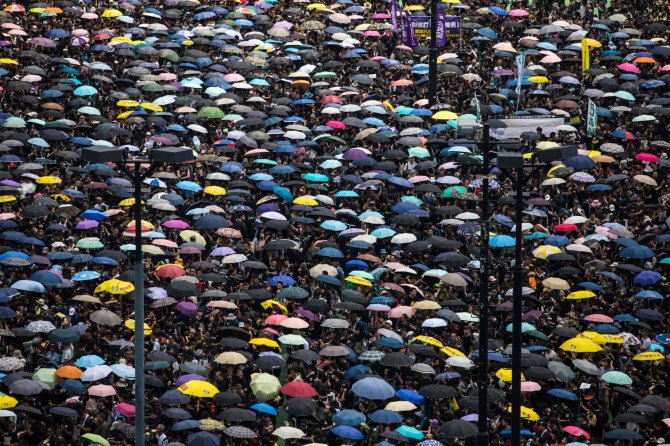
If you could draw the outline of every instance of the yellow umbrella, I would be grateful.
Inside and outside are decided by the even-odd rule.
[[[94,293],[106,292],[112,294],[127,294],[135,290],[135,286],[131,283],[117,279],[111,279],[102,283],[95,288]]]
[[[578,338],[584,338],[592,340],[594,342],[599,345],[604,345],[606,342],[605,338],[600,334],[596,332],[590,331],[586,331],[577,335]]]
[[[547,173],[547,178],[554,178],[553,174],[556,170],[566,167],[562,164],[558,164],[550,169],[549,170]]]
[[[187,242],[194,242],[203,246],[207,246],[207,243],[202,235],[195,231],[191,230],[185,230],[178,233],[181,239]]]
[[[214,359],[214,362],[221,364],[236,365],[243,364],[247,363],[247,358],[243,355],[237,352],[226,352],[222,353]]]
[[[319,203],[313,198],[308,196],[303,196],[295,199],[294,199],[293,203],[299,205],[314,206],[318,206]]]
[[[544,76],[532,76],[527,79],[532,83],[541,84],[548,83],[550,82],[548,78]]]
[[[275,341],[267,338],[252,338],[248,343],[253,345],[262,346],[273,348],[280,348],[279,344]]]
[[[497,377],[504,382],[511,382],[512,380],[512,369],[510,368],[501,368],[503,369],[499,369],[496,373],[496,377]],[[521,380],[525,382],[525,377],[522,373]]]
[[[419,5],[411,5],[403,8],[404,11],[423,11],[425,8],[423,6]]]
[[[621,337],[616,335],[608,334],[603,334],[602,336],[605,340],[606,343],[611,344],[623,344],[625,340]]]
[[[125,324],[126,328],[131,329],[129,330],[135,331],[135,321],[131,319],[127,320],[126,320],[124,324]],[[152,331],[148,324],[144,323],[143,324],[144,335],[151,335]]]
[[[412,411],[417,409],[417,406],[412,403],[408,401],[394,401],[389,403],[385,406],[385,410],[389,410],[395,412],[399,412]]]
[[[163,111],[162,107],[159,106],[150,102],[143,102],[139,105],[143,108],[147,110],[157,112],[161,112]]]
[[[210,195],[217,196],[222,196],[227,194],[226,189],[220,186],[208,186],[204,188],[203,192]]]
[[[578,353],[592,353],[597,352],[603,350],[600,346],[591,340],[587,338],[573,338],[564,342],[560,347],[562,350],[567,351]]]
[[[326,5],[319,3],[311,3],[313,4],[309,4],[306,8],[308,10],[319,10],[328,8],[326,6]]]
[[[146,228],[150,230],[155,228],[155,225],[150,222],[145,220],[141,220],[141,226],[143,229]],[[134,231],[135,229],[135,222],[133,221],[126,226],[126,230],[130,230]]]
[[[42,176],[35,181],[39,184],[51,185],[54,184],[59,184],[63,181],[59,178],[54,176]]]
[[[638,354],[633,357],[633,360],[640,361],[657,361],[665,359],[664,355],[659,352],[655,351],[646,351],[648,352],[643,352]]]
[[[449,357],[455,357],[453,356],[460,357],[466,357],[466,355],[462,352],[452,347],[446,346],[444,346],[439,350]]]
[[[359,285],[370,287],[373,287],[372,283],[368,280],[361,277],[353,276],[348,276],[345,280],[345,281]]]
[[[427,300],[423,300],[421,301],[415,302],[411,305],[418,310],[440,310],[441,308],[440,304],[434,301]]]
[[[576,291],[569,294],[568,293],[567,299],[574,300],[578,300],[591,298],[597,296],[593,292],[586,290],[579,290],[581,291]]]
[[[135,107],[139,106],[139,102],[132,100],[121,100],[117,102],[116,105],[120,107]]]
[[[106,9],[101,15],[101,17],[106,18],[114,18],[122,16],[124,14],[120,11],[115,9]]]
[[[532,252],[535,258],[546,260],[549,255],[561,253],[561,251],[558,247],[551,245],[542,245],[533,250]]]
[[[134,205],[135,203],[135,198],[128,198],[119,202],[119,206],[126,207],[130,207]],[[144,204],[144,200],[142,200],[141,203]]]
[[[51,197],[52,198],[56,200],[60,200],[66,202],[70,202],[71,200],[69,197],[63,194],[57,193],[59,194],[52,194]]]
[[[0,409],[7,409],[15,407],[18,403],[18,400],[10,396],[6,395],[2,395],[1,397],[0,395]]]
[[[440,348],[444,346],[442,342],[430,336],[421,335],[414,338],[412,341],[417,341],[430,345]]]
[[[5,195],[1,196],[0,197],[0,203],[4,203],[16,201],[17,198],[13,196]]]
[[[583,39],[583,43],[584,41],[589,47],[594,48],[600,48],[602,47],[602,43],[597,40],[589,38],[585,38],[587,39]]]
[[[0,58],[0,64],[7,65],[19,65],[19,62],[13,59],[7,58]]]
[[[458,119],[458,115],[456,113],[446,110],[442,110],[437,112],[432,115],[432,119],[437,120],[454,120]]]
[[[115,45],[113,44],[125,43],[132,44],[132,40],[128,37],[124,36],[116,36],[118,37],[113,37],[110,42],[110,44]]]
[[[274,300],[267,300],[261,303],[262,308],[267,309],[272,307],[274,308],[278,308],[284,315],[288,315],[288,310],[285,306],[278,302]]]
[[[117,119],[124,119],[128,118],[131,114],[135,112],[135,110],[130,110],[125,112],[124,112],[117,115]]]
[[[191,380],[180,386],[178,388],[179,391],[186,395],[198,397],[203,398],[213,398],[219,391],[214,385],[206,381],[195,380]]]
[[[567,281],[563,279],[552,277],[542,280],[542,285],[546,288],[554,290],[569,290],[570,286]]]
[[[536,146],[538,150],[544,150],[550,148],[559,147],[559,144],[555,142],[551,141],[540,141]]]
[[[538,421],[540,418],[538,414],[532,409],[524,406],[521,406],[520,411],[521,418],[526,419],[532,421]],[[512,411],[512,406],[508,407],[508,412],[511,413]]]

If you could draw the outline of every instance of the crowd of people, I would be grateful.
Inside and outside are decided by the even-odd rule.
[[[400,32],[409,17],[430,14],[430,2],[338,0],[330,5],[299,0],[210,3],[191,0],[56,1],[39,3],[4,3],[0,17],[0,428],[4,446],[135,445],[135,289],[144,288],[145,444],[158,446],[281,445],[433,446],[475,444],[479,416],[487,416],[490,444],[511,444],[513,274],[515,245],[522,243],[522,437],[525,445],[660,445],[670,443],[670,416],[667,309],[670,221],[667,209],[670,54],[667,1],[514,1],[450,0],[437,5],[460,19],[460,33],[439,49],[436,95],[429,93],[429,40],[408,47]],[[495,160],[497,151],[520,151],[528,163],[524,184]],[[146,159],[146,163],[91,163],[81,153],[102,148],[122,149],[125,160]],[[188,148],[195,160],[176,165],[153,163],[152,152],[168,147]],[[135,246],[134,168],[141,169],[142,247]],[[537,152],[577,145],[572,156],[537,167]],[[479,382],[479,335],[488,332],[488,382]],[[522,240],[515,239],[515,190],[523,187]],[[137,277],[132,266],[136,248],[142,250],[145,276]],[[488,413],[478,414],[478,388],[487,385]],[[489,219],[484,220],[484,184],[490,190]],[[483,250],[487,232],[490,266],[484,269]],[[490,145],[483,144],[483,123],[491,127]],[[515,135],[514,126],[533,125]]]

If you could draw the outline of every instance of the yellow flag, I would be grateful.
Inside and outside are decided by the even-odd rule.
[[[392,104],[388,101],[383,101],[383,103],[388,110],[390,111],[394,111],[394,108]]]
[[[582,39],[581,43],[581,47],[582,51],[581,50],[582,62],[582,72],[583,72],[587,71],[590,67],[590,55],[588,43],[586,39]]]

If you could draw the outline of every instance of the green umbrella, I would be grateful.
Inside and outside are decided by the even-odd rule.
[[[338,76],[336,74],[336,73],[328,71],[324,71],[314,74],[314,78],[316,79],[320,79],[334,77]]]
[[[270,165],[274,166],[278,164],[276,161],[268,159],[256,159],[258,160],[254,160],[253,163],[258,164]]]
[[[95,444],[99,444],[105,446],[110,446],[110,443],[104,438],[99,435],[88,433],[84,434],[80,437],[88,440]]]
[[[158,52],[158,57],[166,59],[172,62],[177,62],[180,60],[180,56],[174,51],[169,49],[163,49]]]
[[[532,330],[525,333],[538,339],[548,341],[549,339],[546,334],[538,330]]]
[[[143,86],[142,90],[146,92],[161,92],[164,90],[163,86],[155,82],[149,82]]]
[[[100,116],[102,114],[101,113],[97,108],[89,106],[85,106],[80,108],[77,110],[79,113],[90,115]]]
[[[228,121],[238,121],[244,119],[241,115],[237,114],[228,114],[224,116],[223,115],[222,119]]]
[[[223,111],[216,107],[209,106],[201,108],[198,112],[198,116],[201,117],[211,119],[221,119],[226,115]]]
[[[622,385],[631,385],[633,381],[630,376],[625,373],[617,371],[609,371],[602,375],[601,379],[606,382],[611,384]]]
[[[266,141],[270,139],[270,136],[264,132],[260,131],[253,131],[247,134],[248,137],[257,141]]]
[[[80,239],[76,244],[77,249],[78,248],[85,249],[100,249],[104,247],[104,245],[99,239],[95,238],[83,238],[85,239]]]
[[[48,386],[52,389],[54,389],[57,383],[58,378],[55,373],[57,369],[51,368],[41,368],[34,373],[32,377],[33,381],[38,381]]]
[[[625,100],[633,102],[635,101],[635,97],[630,93],[626,91],[620,90],[616,92],[615,91],[614,96],[623,100]]]
[[[413,147],[408,150],[409,155],[414,157],[421,158],[429,158],[431,155],[429,151],[425,148],[419,147]]]
[[[459,195],[463,194],[467,192],[466,188],[462,186],[453,186],[448,188],[442,193],[442,198],[453,198]]]
[[[306,341],[302,336],[293,334],[289,334],[279,337],[278,340],[279,342],[285,345],[304,345]]]
[[[375,276],[367,272],[359,270],[354,270],[349,273],[349,275],[364,278],[372,281],[376,280]]]
[[[275,398],[279,395],[279,391],[281,387],[279,380],[275,376],[265,373],[260,373],[256,374],[252,374],[252,377],[250,385],[253,393],[259,401],[267,401]]]

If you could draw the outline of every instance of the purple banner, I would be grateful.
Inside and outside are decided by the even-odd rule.
[[[412,47],[416,47],[418,44],[415,37],[412,20],[408,12],[402,17],[401,31],[401,35],[402,43],[407,46]]]
[[[398,32],[398,20],[397,16],[398,12],[397,7],[397,1],[399,0],[391,0],[391,11],[393,30],[394,32]]]
[[[431,28],[431,18],[426,16],[411,16],[407,14],[404,18],[405,22],[403,27],[402,34],[403,43],[408,46],[413,47],[417,46],[417,42],[421,40],[430,40]],[[447,39],[460,38],[461,26],[460,17],[454,16],[447,16],[444,9],[438,10],[437,23],[436,45],[440,47],[446,44]]]

